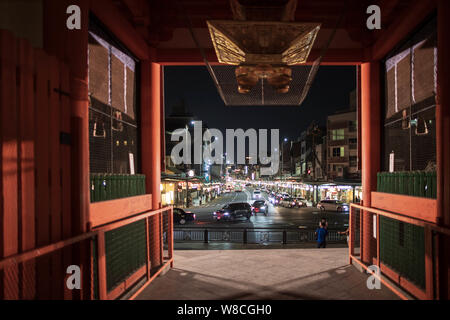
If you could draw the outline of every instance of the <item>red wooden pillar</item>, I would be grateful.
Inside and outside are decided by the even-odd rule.
[[[362,181],[364,206],[371,207],[371,192],[376,191],[377,175],[380,169],[380,73],[380,67],[378,62],[362,63],[361,70],[361,106],[362,166]],[[373,222],[372,215],[367,212],[362,212],[361,218],[363,219],[363,241],[361,245],[362,249],[362,261],[368,264],[373,264],[372,258],[376,256],[376,243],[373,237]]]
[[[438,80],[436,116],[437,123],[436,128],[437,160],[437,194],[438,220],[440,224],[450,227],[450,148],[449,144],[450,138],[450,81],[449,77],[450,69],[450,62],[448,58],[450,55],[450,35],[448,31],[450,28],[450,2],[445,0],[438,0],[438,7]],[[450,295],[450,240],[448,236],[441,236],[439,243],[439,257],[438,292],[440,299],[448,299]]]
[[[146,177],[146,185],[147,193],[152,194],[152,209],[155,210],[161,207],[160,194],[161,172],[161,70],[161,66],[148,60],[141,62],[141,140],[142,170]],[[161,239],[160,228],[160,218],[158,214],[150,218],[150,228],[149,232],[151,241],[150,242],[151,262],[152,268],[160,266],[162,262],[162,258],[160,254]]]

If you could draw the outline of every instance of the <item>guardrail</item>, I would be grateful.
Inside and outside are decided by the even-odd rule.
[[[429,198],[436,198],[437,192],[437,176],[435,171],[411,171],[407,172],[380,172],[377,176],[377,191],[382,192]]]
[[[250,244],[283,244],[310,243],[316,241],[315,235],[315,231],[309,230],[278,228],[221,228],[217,227],[199,228],[189,228],[184,227],[180,228],[174,228],[174,242],[183,242],[214,243],[214,242]],[[336,243],[340,242],[345,243],[346,238],[338,234],[338,231],[330,230],[327,239],[328,243]]]
[[[91,188],[90,194],[91,198],[91,203],[96,202],[118,199],[146,194],[145,181],[145,175],[110,174],[91,174],[90,178]]]
[[[0,298],[16,295],[25,300],[66,300],[73,299],[94,300],[98,299],[105,300],[115,299],[122,296],[138,283],[143,285],[128,299],[133,299],[167,267],[173,265],[173,207],[167,207],[158,210],[145,212],[129,218],[101,226],[81,235],[0,260]],[[80,287],[76,287],[77,280],[69,275],[75,275],[78,269]],[[52,272],[51,282],[42,275],[47,272]],[[75,288],[68,288],[72,284]]]
[[[409,298],[383,277],[387,277],[392,282],[419,299],[434,299],[436,295],[436,277],[435,273],[436,263],[436,252],[435,241],[437,236],[442,235],[450,236],[450,229],[415,218],[351,203],[349,223],[350,227],[349,240],[349,249],[350,263],[355,262],[375,276],[402,299]],[[382,277],[376,275],[369,266],[376,265],[381,272]]]

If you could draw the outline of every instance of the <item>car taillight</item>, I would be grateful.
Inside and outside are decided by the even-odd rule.
[[[255,208],[255,212],[259,212],[259,208]]]

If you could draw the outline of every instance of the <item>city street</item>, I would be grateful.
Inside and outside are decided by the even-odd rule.
[[[179,225],[175,225],[176,228],[184,227],[188,228],[197,227],[236,227],[259,228],[298,228],[311,230],[317,228],[321,218],[324,217],[328,220],[330,230],[345,230],[348,226],[348,213],[343,213],[327,211],[322,211],[314,207],[300,208],[287,208],[276,206],[269,204],[269,212],[268,216],[264,216],[261,212],[254,216],[254,214],[248,222],[245,218],[241,218],[234,221],[214,221],[213,212],[220,209],[228,203],[244,202],[253,203],[252,196],[252,190],[248,188],[240,192],[234,192],[222,194],[222,195],[204,206],[186,209],[196,214],[196,219],[195,223],[187,224],[183,226]],[[262,193],[265,200],[269,203],[267,193]]]

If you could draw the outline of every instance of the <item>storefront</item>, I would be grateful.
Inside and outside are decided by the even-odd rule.
[[[338,200],[347,203],[352,203],[356,202],[359,203],[362,198],[362,188],[360,185],[334,184],[326,184],[318,186],[318,194],[319,200]]]

